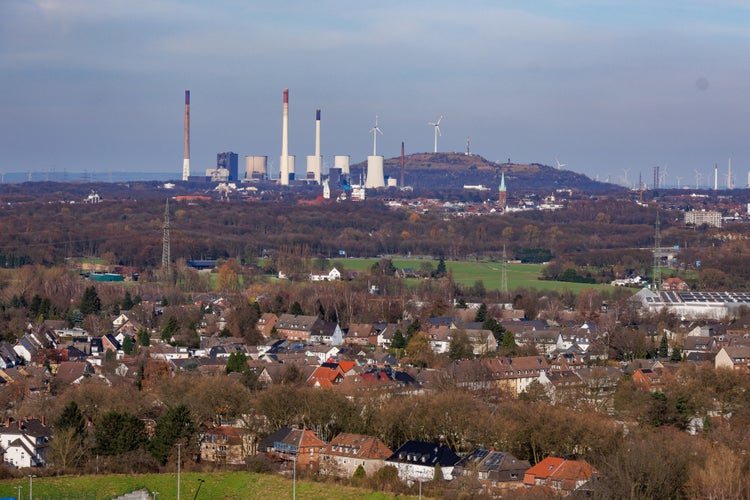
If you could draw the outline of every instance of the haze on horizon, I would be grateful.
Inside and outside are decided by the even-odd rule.
[[[322,108],[322,149],[325,165],[332,166],[334,154],[349,154],[353,164],[371,154],[374,117],[379,114],[378,154],[396,157],[404,140],[407,153],[432,152],[434,130],[426,123],[444,115],[439,151],[464,151],[470,135],[472,152],[494,161],[535,162],[554,166],[556,157],[571,170],[604,180],[637,182],[639,171],[650,185],[653,165],[668,166],[666,185],[695,185],[697,169],[707,186],[718,162],[721,188],[726,184],[727,159],[731,157],[736,187],[746,187],[750,160],[748,132],[750,73],[750,4],[738,0],[630,1],[554,0],[536,2],[480,0],[460,3],[443,0],[386,1],[369,4],[328,0],[275,2],[144,0],[5,0],[0,3],[0,172],[39,171],[173,171],[177,179],[181,172],[184,89],[191,90],[191,167],[194,174],[215,166],[218,151],[267,156],[276,173],[281,146],[281,99],[283,87],[290,88],[290,153],[297,156],[297,173],[304,169],[306,155],[313,154],[315,108]]]

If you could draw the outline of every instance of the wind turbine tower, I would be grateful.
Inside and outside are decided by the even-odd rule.
[[[443,117],[443,115],[441,115],[436,122],[428,122],[428,125],[430,125],[434,127],[434,153],[438,153],[438,135],[442,136],[441,135],[440,127],[439,126]]]
[[[718,166],[719,165],[715,164],[714,173],[714,191],[717,191],[718,189]]]
[[[365,188],[376,188],[385,187],[383,163],[384,165],[384,157],[377,155],[377,134],[384,134],[378,125],[378,117],[376,114],[375,121],[375,125],[370,131],[373,135],[373,155],[367,157],[367,172],[365,184]]]

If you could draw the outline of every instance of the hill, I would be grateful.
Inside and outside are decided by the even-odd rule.
[[[468,155],[461,153],[418,153],[405,156],[405,184],[420,189],[461,189],[465,185],[483,185],[493,190],[497,190],[501,177],[501,172],[505,172],[507,190],[517,193],[532,192],[549,192],[558,189],[566,189],[593,194],[615,193],[624,191],[624,187],[595,181],[584,175],[567,170],[559,170],[548,166],[535,163],[528,164],[502,163],[492,162],[478,155]],[[384,159],[384,173],[388,176],[400,179],[401,157]],[[367,162],[361,162],[351,167],[352,174],[357,175],[365,170]]]

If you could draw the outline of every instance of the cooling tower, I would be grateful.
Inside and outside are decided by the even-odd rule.
[[[384,157],[379,155],[375,156],[368,156],[367,161],[367,174],[365,184],[365,188],[376,188],[385,187],[384,172]]]
[[[248,179],[263,180],[268,178],[267,165],[267,156],[251,156],[249,155],[245,157],[245,177]]]
[[[341,169],[341,173],[348,176],[350,173],[350,155],[335,155],[334,158],[334,168]]]

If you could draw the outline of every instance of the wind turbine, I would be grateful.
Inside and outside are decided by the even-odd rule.
[[[559,170],[563,167],[567,166],[568,165],[564,163],[560,163],[556,156],[556,158],[555,158],[557,169]]]
[[[374,134],[373,135],[373,156],[376,156],[377,133],[383,134],[382,130],[379,128],[378,123],[378,115],[376,115],[375,119],[375,123],[374,127],[369,131]]]
[[[700,189],[700,185],[702,176],[701,172],[697,169],[694,169],[695,176],[696,182],[696,190]]]
[[[442,135],[439,127],[440,123],[443,118],[443,115],[441,115],[436,122],[428,122],[428,125],[430,125],[434,127],[434,153],[438,153],[438,135]]]
[[[628,168],[623,168],[624,178],[624,183],[625,187],[630,187],[628,176],[630,169]]]

